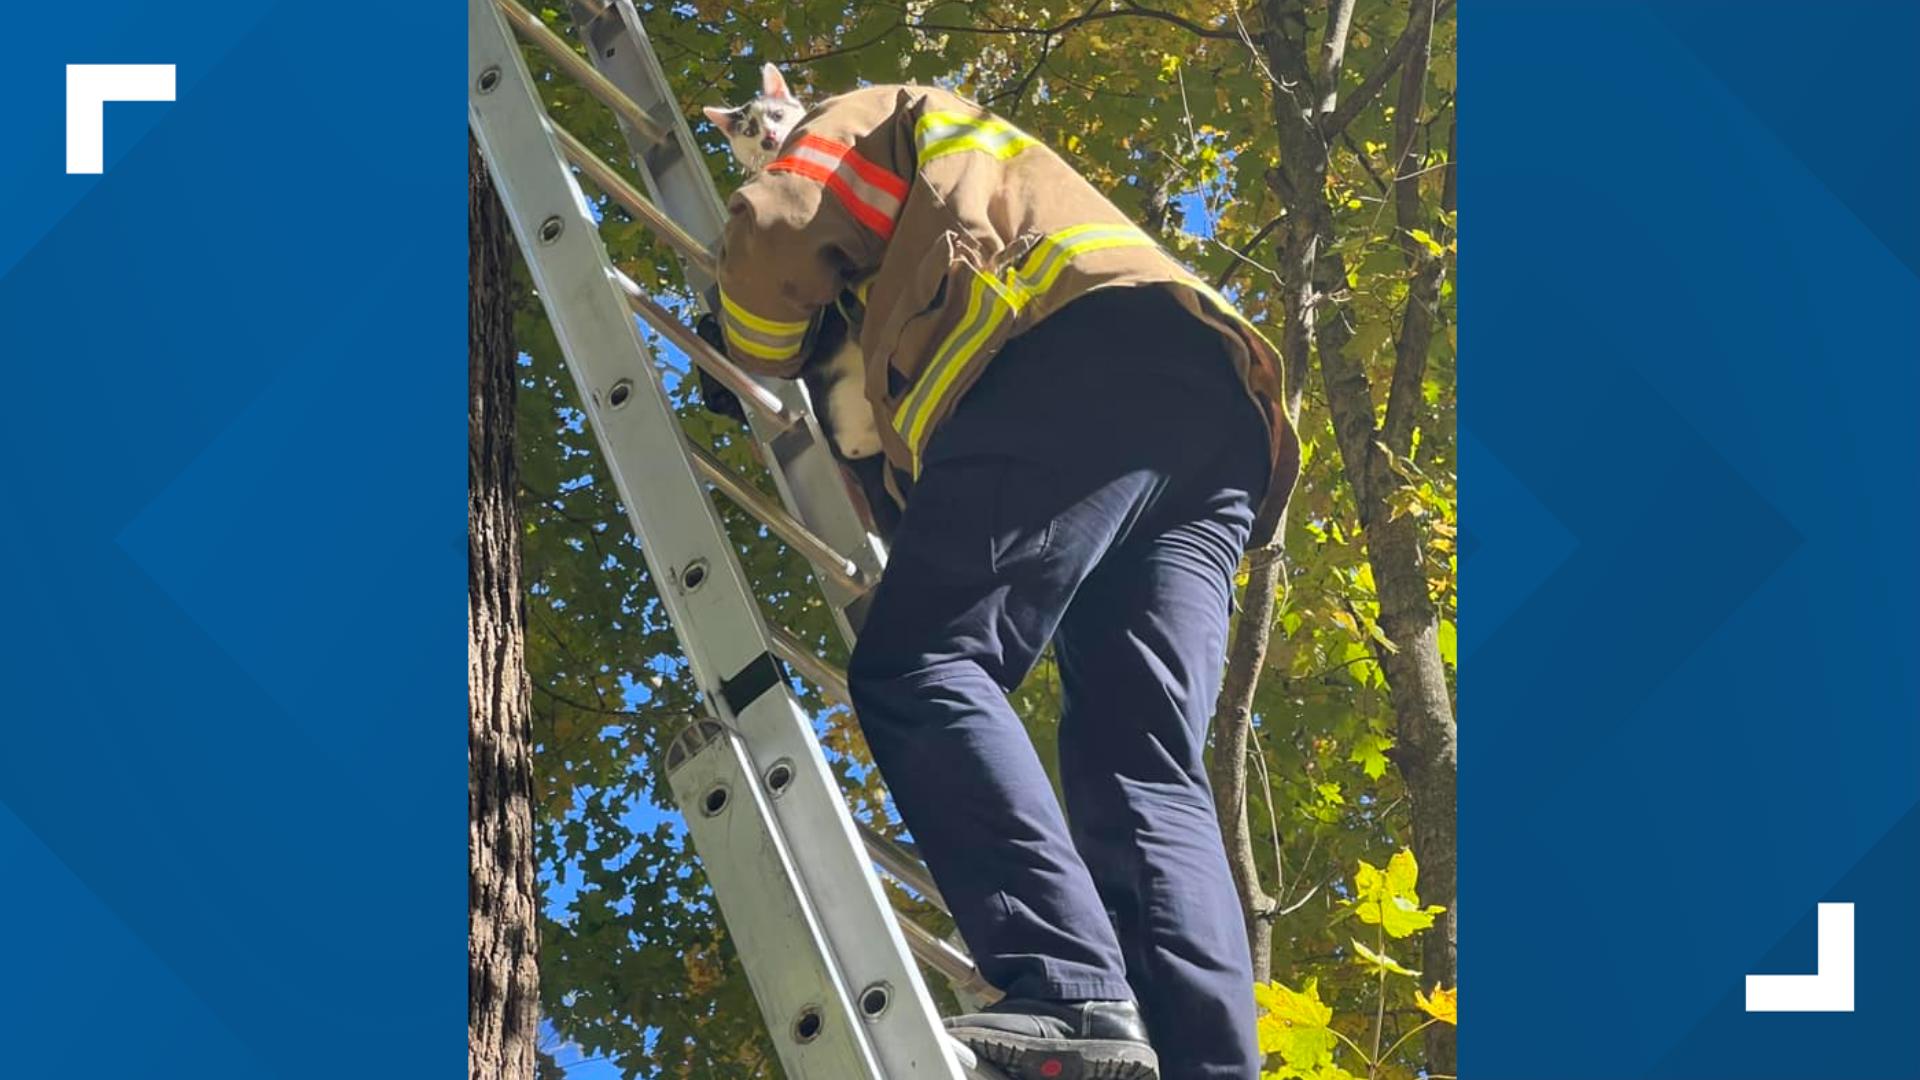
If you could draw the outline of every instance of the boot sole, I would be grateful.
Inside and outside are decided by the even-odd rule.
[[[1020,1035],[990,1028],[950,1028],[947,1033],[969,1047],[981,1058],[1020,1080],[1160,1080],[1157,1059],[1152,1049],[1140,1043],[1122,1040],[1056,1039]]]

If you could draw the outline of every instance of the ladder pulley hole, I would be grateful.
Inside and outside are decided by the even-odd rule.
[[[890,988],[886,983],[882,982],[868,987],[860,996],[860,1007],[864,1016],[869,1019],[877,1019],[886,1012],[890,1004]]]
[[[682,572],[682,582],[684,590],[688,592],[695,591],[703,585],[708,575],[708,564],[704,558],[694,560],[687,565]]]
[[[820,1009],[816,1006],[808,1006],[802,1010],[793,1025],[793,1036],[796,1042],[809,1043],[818,1037],[825,1025]]]
[[[703,797],[701,805],[706,816],[711,817],[717,816],[725,810],[730,800],[730,792],[725,784],[715,784]]]
[[[557,241],[564,230],[564,222],[558,215],[548,217],[540,226],[538,232],[539,241],[545,244],[551,244]]]
[[[778,796],[789,786],[793,779],[794,773],[793,767],[790,761],[783,759],[773,764],[767,771],[765,779],[766,785],[771,794]]]
[[[478,91],[483,94],[490,93],[498,86],[501,79],[501,69],[497,66],[491,66],[482,71],[477,81]]]
[[[622,407],[630,400],[633,388],[632,380],[627,379],[621,379],[612,386],[607,394],[610,408],[617,409]]]

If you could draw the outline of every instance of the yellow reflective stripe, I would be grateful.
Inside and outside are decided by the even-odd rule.
[[[807,320],[784,322],[765,318],[749,312],[738,304],[722,290],[721,301],[725,311],[745,327],[772,336],[782,337],[797,333],[803,336],[809,324]]]
[[[918,475],[921,450],[931,419],[951,382],[984,342],[1004,323],[1013,317],[1024,305],[1023,301],[1002,291],[992,277],[980,275],[974,279],[973,298],[976,306],[990,289],[993,293],[992,304],[976,329],[964,325],[958,330],[971,330],[964,339],[949,339],[949,349],[944,364],[931,365],[925,376],[925,393],[908,430],[903,434],[912,452],[914,473]]]
[[[1074,258],[1093,251],[1123,247],[1154,246],[1154,241],[1132,225],[1098,223],[1073,226],[1050,235],[1029,252],[1018,268],[1005,271],[1005,281],[977,273],[970,287],[968,305],[959,321],[937,349],[917,385],[895,413],[892,424],[910,446],[917,474],[920,450],[929,425],[947,391],[974,354],[1002,324],[1036,298],[1047,293]],[[994,292],[993,307],[981,310],[988,290]]]
[[[969,151],[979,151],[1004,160],[1038,144],[1038,141],[1007,122],[994,118],[949,111],[924,114],[916,123],[916,141],[920,165],[949,154]]]
[[[784,361],[798,355],[811,322],[805,320],[786,322],[764,318],[744,309],[722,290],[721,295],[721,322],[729,350],[762,360],[774,362]]]
[[[738,335],[729,330],[727,339],[730,350],[740,352],[756,358],[775,362],[791,359],[800,352],[801,341],[788,346],[776,346],[766,345]]]
[[[1108,247],[1152,245],[1152,241],[1131,225],[1099,223],[1073,226],[1050,235],[1028,253],[1019,272],[1008,270],[1005,283],[982,277],[1011,311],[1018,312],[1032,299],[1052,286],[1076,254]],[[978,294],[976,290],[965,313],[931,360],[917,387],[895,416],[895,427],[916,446],[947,387],[984,337],[996,329],[1003,316],[999,310],[989,312],[984,324],[977,323]]]
[[[963,336],[969,336],[977,321],[982,315],[981,307],[984,297],[986,275],[976,274],[969,283],[968,301],[961,317],[934,353],[921,377],[896,412],[892,422],[896,430],[906,437],[913,416],[918,413],[928,393],[936,373],[950,356],[951,351]]]

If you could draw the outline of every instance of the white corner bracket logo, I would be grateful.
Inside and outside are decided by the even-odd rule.
[[[1746,1012],[1854,1012],[1855,939],[1854,905],[1850,903],[1820,903],[1817,907],[1817,966],[1815,974],[1777,975],[1746,975]]]
[[[71,64],[66,66],[66,173],[71,174],[101,174],[104,170],[104,104],[111,101],[175,101],[175,64]]]

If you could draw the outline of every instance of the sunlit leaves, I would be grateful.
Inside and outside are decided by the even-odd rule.
[[[1423,1012],[1437,1020],[1452,1025],[1457,1025],[1457,988],[1444,990],[1436,983],[1430,996],[1416,990],[1414,996],[1416,1006]]]
[[[1350,943],[1356,954],[1356,961],[1371,972],[1395,974],[1407,976],[1418,976],[1419,972],[1405,967],[1385,952],[1376,952],[1355,938]]]
[[[1320,999],[1316,980],[1309,978],[1298,992],[1277,982],[1255,985],[1256,1003],[1261,1011],[1258,1023],[1259,1049],[1264,1054],[1278,1054],[1286,1065],[1296,1070],[1306,1070],[1330,1063],[1338,1040],[1329,1025],[1334,1011]]]
[[[1390,938],[1404,938],[1432,926],[1435,917],[1446,909],[1440,906],[1421,906],[1416,890],[1418,869],[1413,852],[1403,849],[1393,855],[1384,871],[1361,859],[1354,878],[1354,897],[1351,903],[1360,921],[1370,925],[1379,925]]]

